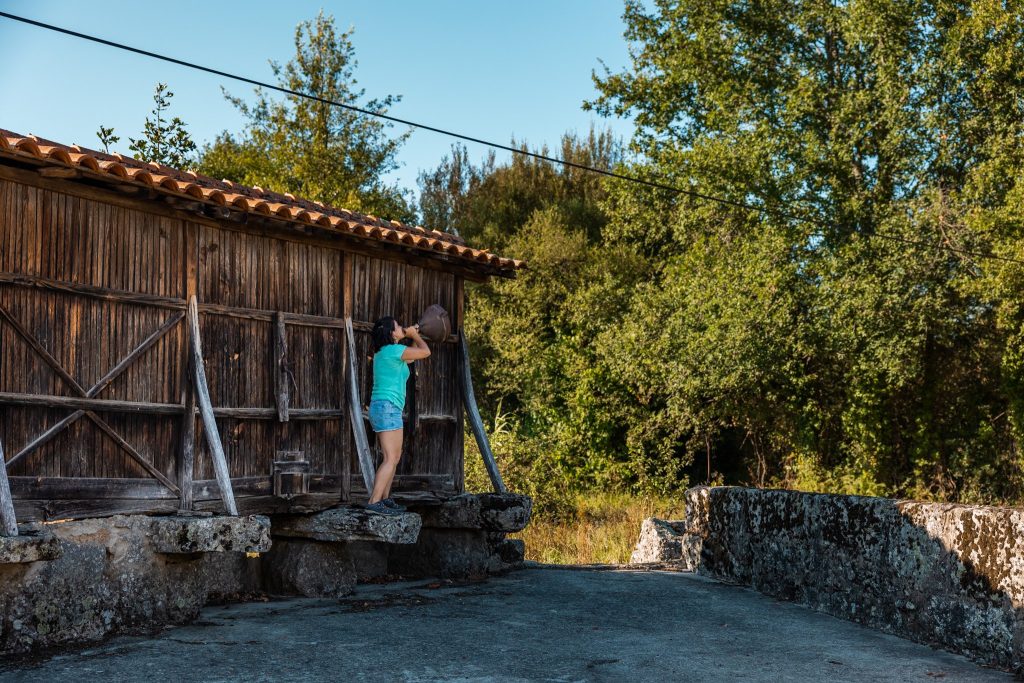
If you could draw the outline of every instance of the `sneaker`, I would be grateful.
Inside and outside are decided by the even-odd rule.
[[[399,511],[388,508],[383,501],[377,501],[377,502],[365,505],[365,509],[372,512],[387,515],[396,515],[401,514]]]
[[[391,509],[396,511],[403,512],[407,510],[406,507],[396,503],[393,499],[389,497],[382,500],[381,502],[387,507]]]

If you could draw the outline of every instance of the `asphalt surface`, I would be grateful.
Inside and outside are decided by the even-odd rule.
[[[718,583],[688,573],[533,567],[473,584],[422,581],[383,585],[359,585],[356,594],[341,600],[294,599],[210,607],[190,626],[170,628],[153,637],[118,637],[98,646],[34,661],[0,664],[0,681],[394,681],[411,682],[626,681],[1010,681],[1011,675],[978,666],[964,658],[761,595],[749,589]]]

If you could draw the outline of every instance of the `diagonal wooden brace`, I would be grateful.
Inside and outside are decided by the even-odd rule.
[[[361,471],[367,492],[373,492],[375,477],[375,470],[363,420],[355,363],[356,355],[352,322],[350,317],[345,318],[348,352],[349,401],[350,417]]]
[[[207,443],[211,452],[216,477],[222,500],[229,514],[234,516],[238,515],[227,463],[214,415],[203,363],[198,316],[198,307],[195,295],[189,297],[187,313],[190,340],[191,360],[193,370],[194,388],[199,407]]]
[[[57,374],[67,384],[82,397],[93,398],[97,395],[170,330],[185,316],[182,312],[172,314],[161,326],[87,391],[67,372],[56,358],[4,307],[0,305],[0,317],[8,322],[15,330]],[[42,434],[24,447],[5,465],[9,467],[53,438],[83,415],[93,422],[146,471],[173,492],[179,493],[178,487],[131,446],[104,420],[95,413],[87,410],[77,410],[50,427]]]
[[[5,309],[0,305],[0,314],[55,372],[77,393],[86,398],[93,398],[126,369],[133,362],[160,339],[168,331],[182,319],[183,313],[175,313],[153,334],[87,391],[76,381],[24,326]],[[108,423],[91,411],[77,410],[49,428],[15,455],[6,465],[10,466],[50,440],[82,416],[86,416],[105,432],[141,466],[149,473],[174,492],[178,492],[177,487],[169,479],[156,469],[110,427]]]

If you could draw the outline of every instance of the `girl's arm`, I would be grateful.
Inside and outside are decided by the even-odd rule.
[[[426,343],[419,334],[418,325],[414,325],[404,329],[405,336],[413,340],[413,346],[405,348],[401,357],[403,361],[410,363],[416,360],[424,359],[430,356],[431,352]]]

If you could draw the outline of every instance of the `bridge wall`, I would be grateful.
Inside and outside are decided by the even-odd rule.
[[[683,558],[700,574],[746,585],[773,596],[801,602],[817,610],[969,656],[974,660],[1008,669],[1020,668],[1024,657],[1024,509],[913,502],[880,498],[727,487],[698,487],[686,491],[687,524]]]

